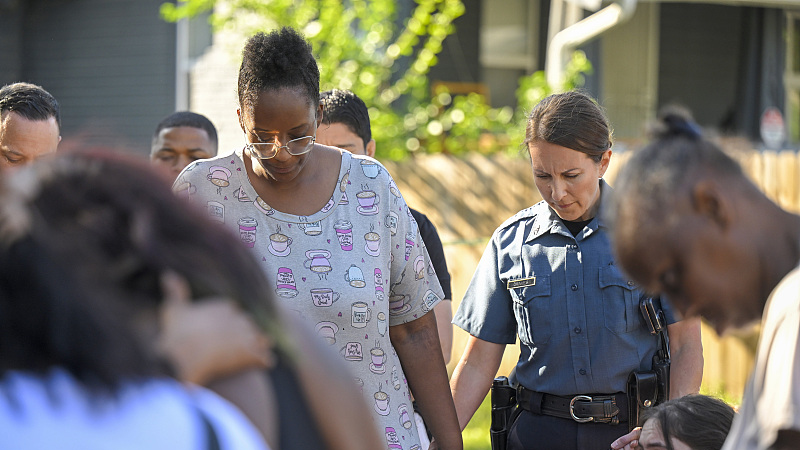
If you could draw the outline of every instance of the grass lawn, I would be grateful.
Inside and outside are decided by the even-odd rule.
[[[491,420],[490,411],[491,413],[490,395],[487,396],[467,426],[462,433],[464,446],[464,450],[491,450],[489,431]]]

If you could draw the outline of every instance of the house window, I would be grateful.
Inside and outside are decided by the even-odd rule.
[[[492,106],[515,106],[516,100],[515,93],[519,78],[538,69],[538,32],[540,0],[483,0],[482,5],[480,41],[480,60],[483,72],[482,79],[488,86]]]

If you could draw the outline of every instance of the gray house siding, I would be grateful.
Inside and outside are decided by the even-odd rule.
[[[0,0],[0,80],[13,79],[17,79],[21,76],[22,68],[22,51],[20,35],[22,31],[21,20],[21,13],[18,8],[11,6],[11,3]]]
[[[159,6],[164,0],[29,0],[20,2],[22,62],[19,73],[0,71],[0,84],[21,80],[39,83],[59,100],[62,110],[62,135],[67,145],[112,147],[143,154],[149,152],[150,137],[157,122],[175,109],[175,47],[176,25],[164,22],[159,15]],[[4,58],[7,51],[3,45],[6,32],[0,33],[0,55]]]
[[[743,8],[717,5],[671,4],[661,4],[659,93],[659,105],[678,103],[690,108],[698,122],[705,126],[719,127],[734,108],[741,53]]]

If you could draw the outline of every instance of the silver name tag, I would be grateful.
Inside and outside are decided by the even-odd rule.
[[[536,276],[532,277],[520,279],[510,280],[507,283],[507,288],[508,290],[525,287],[531,286],[535,286],[536,282]]]

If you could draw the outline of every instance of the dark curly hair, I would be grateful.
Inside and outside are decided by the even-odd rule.
[[[372,137],[368,109],[363,101],[357,95],[352,92],[347,90],[334,89],[321,93],[321,99],[323,106],[323,116],[322,123],[329,124],[341,123],[345,125],[354,133],[361,138],[366,148]]]
[[[240,67],[238,81],[238,100],[243,112],[251,112],[259,95],[263,90],[285,88],[300,88],[306,93],[309,103],[315,106],[319,104],[319,70],[310,45],[300,33],[288,26],[267,34],[259,32],[247,40],[243,52],[243,59]]]

